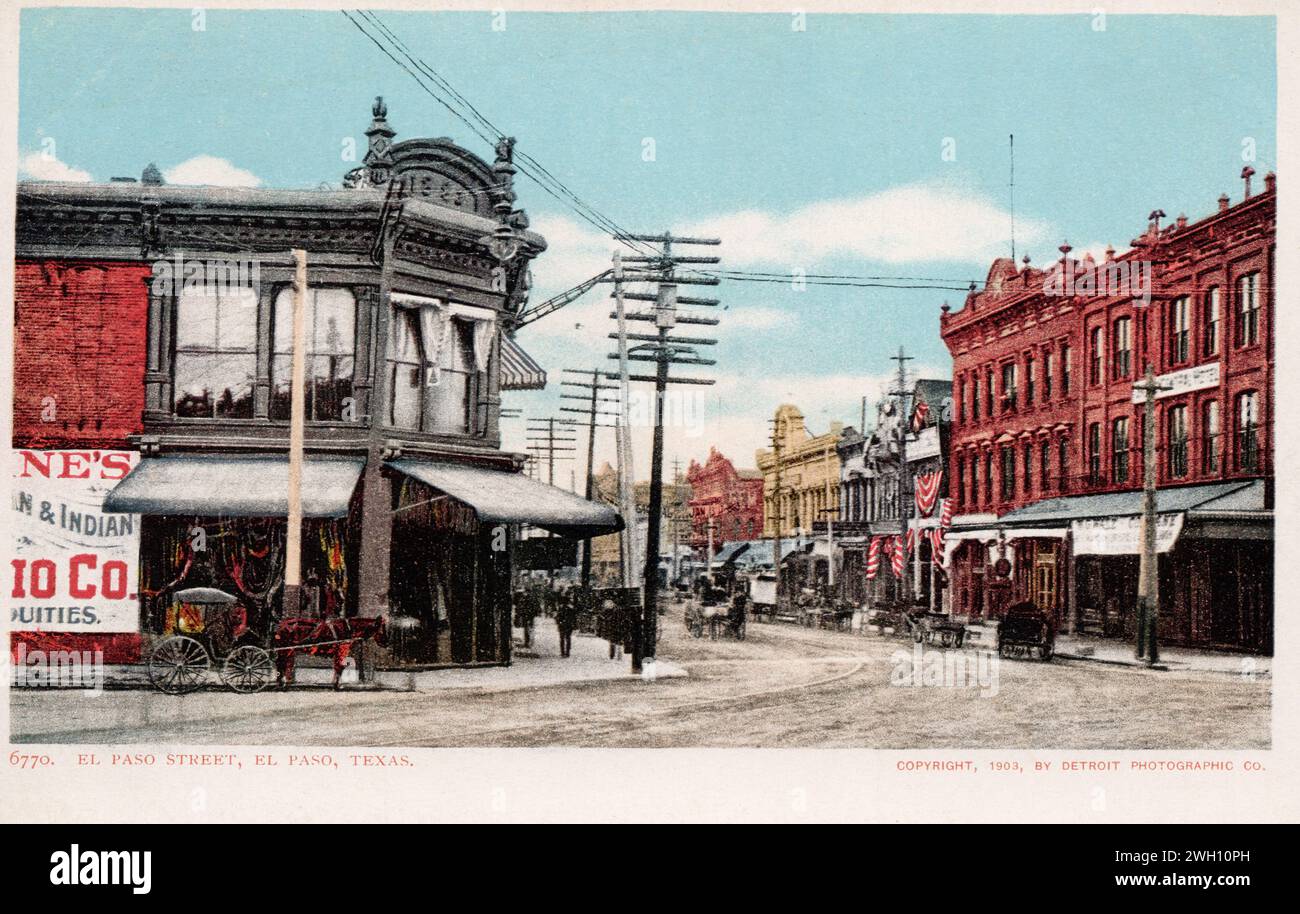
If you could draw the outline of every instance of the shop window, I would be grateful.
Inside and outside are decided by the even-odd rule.
[[[344,418],[345,402],[352,394],[355,342],[356,304],[352,291],[342,288],[310,289],[305,303],[306,375],[305,399],[307,421],[338,421]],[[293,327],[293,288],[285,288],[276,296],[273,314],[273,349],[270,415],[272,419],[288,420],[291,413],[292,339]]]
[[[1129,377],[1132,369],[1132,319],[1126,316],[1115,319],[1113,333],[1113,352],[1112,375],[1115,380]]]
[[[253,417],[253,389],[256,370],[257,294],[252,288],[224,287],[219,290],[203,286],[184,288],[177,298],[173,368],[175,416],[188,418],[240,419]]]
[[[1187,433],[1186,408],[1180,405],[1171,407],[1167,413],[1168,472],[1172,478],[1181,478],[1187,476]]]
[[[1237,329],[1236,327],[1237,346],[1242,347],[1257,344],[1259,335],[1259,292],[1258,273],[1251,273],[1240,278],[1238,286]]]
[[[1218,400],[1211,400],[1202,405],[1202,473],[1208,475],[1218,473],[1220,465],[1221,433],[1221,421]]]
[[[1260,466],[1258,437],[1259,415],[1258,392],[1248,391],[1237,396],[1237,440],[1236,451],[1237,469],[1243,472],[1256,472]]]
[[[1202,339],[1204,357],[1212,357],[1217,355],[1219,351],[1220,301],[1220,288],[1212,287],[1207,292],[1204,301]]]
[[[1127,483],[1129,478],[1129,418],[1121,417],[1114,420],[1112,427],[1112,478],[1114,483],[1119,484]]]
[[[1187,361],[1189,357],[1190,339],[1190,300],[1186,295],[1171,301],[1169,308],[1169,350],[1168,357],[1171,365],[1176,365]]]

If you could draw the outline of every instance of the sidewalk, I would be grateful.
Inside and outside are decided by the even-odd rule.
[[[1174,647],[1160,647],[1158,667],[1177,672],[1205,672],[1229,675],[1270,676],[1272,658],[1260,655],[1211,651]],[[1055,657],[1072,661],[1084,661],[1140,668],[1146,668],[1146,664],[1134,657],[1134,645],[1127,640],[1080,635],[1057,635]]]
[[[430,691],[442,689],[476,689],[486,692],[508,691],[587,682],[638,679],[630,673],[631,661],[627,654],[610,661],[607,641],[593,636],[577,634],[573,635],[571,656],[565,659],[560,656],[558,631],[553,620],[539,617],[534,627],[532,646],[526,649],[522,644],[522,629],[517,629],[512,650],[512,666],[411,672],[397,671],[382,671],[376,674],[379,688],[413,691]],[[655,679],[688,677],[688,671],[679,665],[661,659],[655,663]]]
[[[419,692],[446,689],[475,689],[485,692],[498,692],[588,682],[638,679],[630,672],[631,658],[620,652],[617,659],[609,660],[607,642],[594,636],[574,634],[570,658],[560,657],[558,631],[552,619],[542,618],[535,625],[532,647],[522,647],[522,629],[515,630],[511,665],[415,671],[388,670],[377,672],[375,682],[357,686],[355,670],[344,670],[343,681],[345,687]],[[107,689],[150,689],[147,664],[105,665],[103,686]],[[329,686],[332,682],[332,668],[327,665],[314,665],[314,658],[300,657],[295,671],[295,686]],[[659,659],[655,665],[655,679],[688,677],[685,667]],[[216,664],[209,676],[210,685],[221,688]]]

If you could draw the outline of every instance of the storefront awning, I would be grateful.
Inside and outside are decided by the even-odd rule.
[[[288,515],[288,455],[234,455],[186,454],[143,459],[105,498],[104,511],[148,515],[172,515],[277,517]],[[364,459],[356,458],[311,456],[304,460],[301,484],[303,516],[308,517],[345,517],[354,489],[364,467]]]
[[[545,388],[547,381],[546,372],[519,344],[507,336],[502,335],[500,350],[501,380],[501,390],[536,390]]]
[[[1040,501],[1010,512],[998,519],[997,526],[1014,527],[1056,524],[1078,520],[1142,515],[1142,490],[1057,498]],[[1156,511],[1161,514],[1185,512],[1212,503],[1227,503],[1225,497],[1254,486],[1253,480],[1158,489]]]
[[[473,508],[482,523],[527,523],[563,535],[583,538],[622,530],[622,520],[614,509],[602,503],[591,501],[517,473],[466,465],[410,459],[390,460],[386,465]]]
[[[714,555],[712,560],[713,564],[725,564],[730,561],[734,560],[749,549],[751,544],[747,541],[727,543]]]

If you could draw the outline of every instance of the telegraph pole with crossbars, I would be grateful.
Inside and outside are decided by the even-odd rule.
[[[653,661],[655,657],[659,583],[659,542],[662,512],[663,480],[663,420],[665,392],[669,384],[712,385],[714,380],[669,375],[669,365],[715,365],[716,361],[698,356],[696,347],[716,344],[716,339],[669,335],[678,324],[717,326],[719,319],[679,313],[679,306],[717,306],[718,299],[677,295],[679,285],[719,285],[717,276],[678,274],[677,269],[680,265],[717,264],[720,258],[709,256],[680,256],[673,252],[673,246],[720,246],[720,239],[680,237],[665,233],[654,235],[628,235],[627,239],[659,246],[660,250],[648,256],[616,257],[613,277],[618,308],[611,316],[619,321],[618,331],[609,335],[618,341],[618,351],[608,357],[619,360],[620,372],[607,376],[621,381],[626,392],[626,381],[652,382],[655,386],[653,435],[640,638],[634,637],[633,670],[639,669],[643,658]],[[622,305],[626,300],[654,302],[653,311],[626,313]],[[654,362],[654,375],[629,374],[627,362]],[[628,333],[625,326],[628,321],[654,323],[655,334]],[[626,283],[650,283],[655,285],[655,292],[625,291]],[[623,424],[626,429],[627,413],[625,402]],[[629,271],[624,264],[637,264]]]

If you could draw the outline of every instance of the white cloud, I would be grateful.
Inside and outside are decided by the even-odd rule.
[[[19,162],[19,170],[22,175],[33,180],[39,180],[82,183],[91,181],[92,177],[89,172],[69,166],[54,156],[43,152],[32,152],[22,156]]]
[[[249,171],[237,167],[227,160],[209,155],[197,155],[165,171],[164,178],[168,184],[191,185],[202,185],[228,187],[257,187],[261,185],[261,179]]]
[[[794,312],[776,308],[761,306],[746,306],[729,309],[725,317],[726,329],[765,330],[781,327],[788,328],[799,319]]]
[[[892,188],[869,196],[815,202],[783,214],[751,210],[722,215],[680,228],[685,234],[710,235],[724,238],[727,264],[737,266],[774,265],[784,269],[806,268],[833,258],[857,258],[868,262],[892,264],[948,262],[985,264],[1004,252],[1009,234],[1010,215],[989,198],[954,185],[933,183]],[[1023,217],[1016,222],[1018,239],[1029,246],[1045,239],[1047,222]]]

